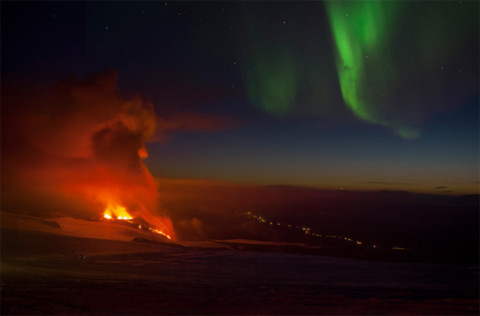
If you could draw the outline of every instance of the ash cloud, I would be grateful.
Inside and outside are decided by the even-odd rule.
[[[188,111],[184,112],[170,111],[170,113],[158,118],[158,128],[155,134],[154,139],[155,141],[162,142],[169,138],[173,133],[186,132],[213,132],[221,130],[226,130],[238,127],[243,123],[239,120],[218,115],[199,113]]]
[[[157,184],[143,162],[142,157],[146,157],[145,142],[154,135],[158,120],[152,104],[139,97],[125,98],[117,91],[117,73],[113,71],[104,71],[87,77],[82,81],[69,77],[45,89],[34,87],[22,88],[4,85],[2,99],[2,210],[44,216],[61,214],[84,218],[99,218],[108,204],[124,205],[132,215],[140,216],[157,227],[169,232],[174,232],[171,220],[158,214],[158,193]]]

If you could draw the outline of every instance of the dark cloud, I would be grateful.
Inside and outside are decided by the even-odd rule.
[[[448,187],[446,186],[437,186],[434,188],[438,190],[442,189],[446,189]]]
[[[207,114],[191,112],[172,112],[162,117],[158,118],[158,128],[154,140],[161,141],[165,140],[168,137],[175,133],[182,132],[211,132],[230,129],[240,126],[243,123],[239,120],[219,115]]]
[[[413,185],[413,183],[398,182],[394,182],[376,181],[366,181],[361,183],[372,184],[389,185]]]

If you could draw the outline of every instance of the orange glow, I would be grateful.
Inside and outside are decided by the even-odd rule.
[[[104,216],[104,218],[109,219],[109,220],[112,219],[112,218],[111,214],[107,211],[105,211]]]
[[[150,231],[161,235],[169,239],[170,240],[172,239],[170,235],[167,234],[160,230],[156,229],[150,229]]]
[[[133,219],[133,218],[127,211],[125,207],[121,206],[112,207],[110,204],[105,211],[104,214],[104,218],[108,219],[112,219],[112,214],[119,220],[129,220]]]
[[[21,205],[26,209],[34,205],[39,208],[38,212],[53,211],[77,218],[94,217],[106,220],[118,220],[129,221],[135,219],[159,229],[175,239],[175,234],[171,220],[160,207],[158,185],[142,159],[149,157],[144,143],[157,135],[156,130],[158,119],[152,104],[140,96],[126,98],[118,93],[117,83],[118,75],[113,71],[106,71],[89,75],[82,81],[71,78],[59,82],[44,90],[34,88],[35,93],[10,96],[11,105],[8,118],[1,120],[7,124],[8,144],[8,156],[2,155],[2,171],[9,170],[7,184],[9,196],[11,205]],[[36,157],[34,162],[23,159],[26,152]],[[35,201],[23,198],[27,195],[35,197]],[[2,172],[2,185],[5,178]]]
[[[139,157],[143,159],[147,158],[149,156],[148,152],[147,152],[145,147],[144,146],[137,150],[139,151],[137,152]]]

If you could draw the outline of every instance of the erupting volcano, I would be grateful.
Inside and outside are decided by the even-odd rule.
[[[9,89],[5,96],[4,145],[6,149],[2,165],[5,194],[4,204],[26,214],[55,215],[66,215],[84,219],[101,218],[112,220],[141,221],[150,231],[171,239],[175,236],[171,219],[160,214],[157,183],[142,160],[149,156],[145,144],[155,133],[157,118],[152,104],[139,97],[126,98],[117,91],[117,74],[113,70],[87,76],[84,81],[79,82],[69,77],[46,89],[32,89],[33,93],[25,94],[22,89]],[[30,199],[23,198],[28,194]]]
[[[130,220],[134,218],[127,212],[127,211],[125,207],[120,206],[112,207],[110,204],[105,211],[104,214],[104,218],[108,219],[112,219],[115,218],[119,220]]]
[[[135,225],[138,229],[151,232],[162,236],[172,241],[172,237],[168,234],[159,229],[152,227],[148,225],[136,223],[139,220],[131,216],[128,212],[125,207],[121,206],[117,206],[113,207],[114,206],[109,205],[103,214],[103,218],[107,220],[111,220],[126,221]],[[144,222],[143,219],[140,219],[141,222]]]

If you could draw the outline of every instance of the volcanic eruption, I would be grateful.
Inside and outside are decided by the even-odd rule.
[[[82,82],[71,76],[47,88],[35,87],[4,86],[3,105],[2,145],[4,150],[2,154],[2,201],[3,211],[49,216],[62,214],[79,218],[92,219],[129,220],[138,219],[143,223],[148,223],[149,230],[171,239],[175,237],[171,220],[160,212],[158,202],[159,196],[156,182],[143,161],[148,155],[145,144],[155,133],[157,118],[152,104],[138,96],[126,98],[117,91],[117,73],[113,71],[104,71],[86,77]]]

